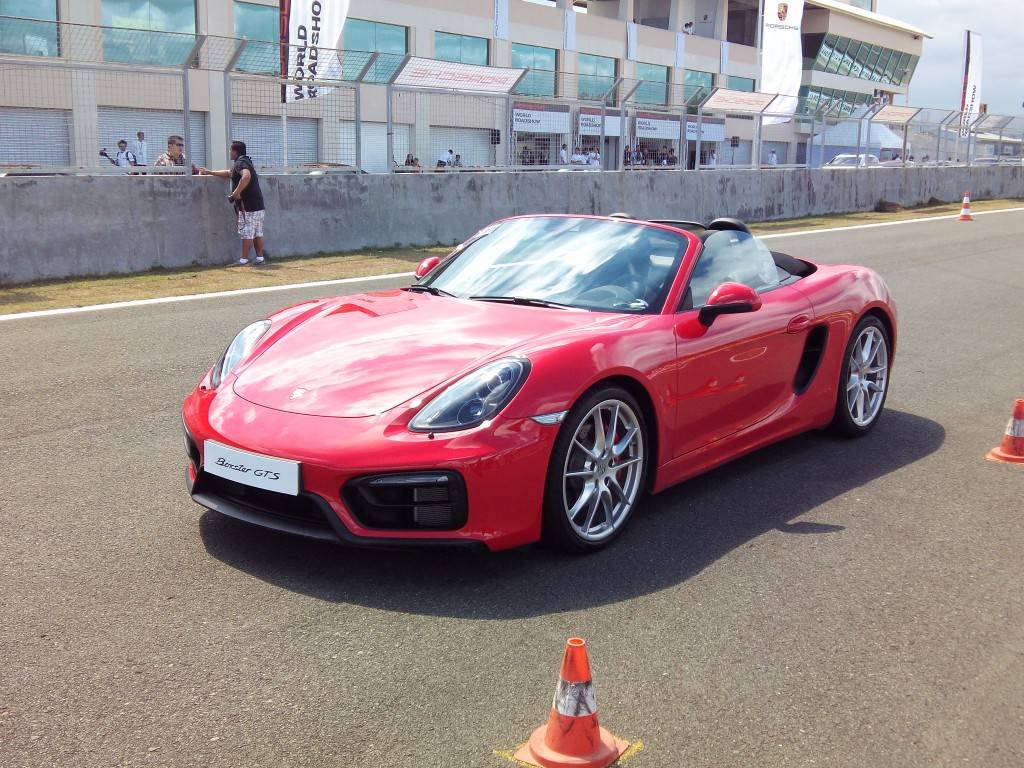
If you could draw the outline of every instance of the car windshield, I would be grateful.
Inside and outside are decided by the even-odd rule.
[[[509,220],[476,236],[459,252],[423,283],[461,298],[546,303],[596,311],[635,313],[652,313],[660,311],[688,244],[684,236],[634,222],[572,217],[528,217]]]
[[[836,156],[828,165],[843,166],[856,166],[858,163],[858,158],[854,156],[851,155],[847,156]]]

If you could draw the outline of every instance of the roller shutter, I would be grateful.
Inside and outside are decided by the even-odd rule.
[[[117,150],[117,141],[122,138],[128,141],[130,149],[138,131],[145,131],[147,151],[146,165],[153,165],[158,157],[166,150],[166,141],[169,135],[182,135],[184,130],[183,112],[179,111],[120,108],[116,107],[99,107],[97,111],[100,147],[106,147],[112,156]],[[207,162],[207,113],[190,112],[190,136],[186,138],[185,154],[192,164],[204,166]]]
[[[257,168],[265,166],[280,166],[284,164],[282,123],[280,117],[235,114],[232,118],[232,137],[244,141],[249,154]],[[288,140],[288,153],[287,164],[291,166],[318,161],[319,121],[315,118],[304,118],[290,117],[287,122]]]
[[[61,166],[71,165],[71,112],[66,110],[48,109],[25,109],[0,107],[0,165],[15,164]],[[91,164],[93,159],[89,158],[86,162]]]
[[[454,128],[448,127],[430,126],[430,148],[428,158],[419,157],[424,167],[435,166],[439,157],[451,147],[456,155],[461,155],[464,166],[488,166],[492,164],[492,146],[490,142],[491,132],[487,129]]]
[[[381,173],[388,172],[389,166],[387,155],[387,134],[386,123],[363,122],[362,127],[362,169],[371,173]],[[409,151],[409,125],[395,124],[393,141],[394,161],[401,165]],[[341,155],[345,163],[354,164],[354,127],[352,123],[348,123],[343,126],[342,140],[344,145]],[[426,165],[425,159],[421,157],[421,162]]]

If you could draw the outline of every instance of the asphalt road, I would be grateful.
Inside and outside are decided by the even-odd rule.
[[[178,410],[181,400],[237,328],[274,307],[333,289],[301,290],[0,323],[0,482],[0,766],[494,766],[547,715],[565,637],[580,633],[590,642],[601,720],[617,734],[645,745],[629,764],[641,768],[692,766],[1021,766],[1024,755],[1024,469],[983,461],[983,453],[999,441],[1014,398],[1024,396],[1024,212],[980,216],[973,224],[944,221],[774,239],[771,247],[822,260],[866,263],[886,276],[902,311],[899,347],[887,412],[873,435],[852,443],[817,434],[791,439],[654,498],[611,550],[579,560],[532,548],[493,555],[352,551],[266,532],[202,511],[186,496]]]

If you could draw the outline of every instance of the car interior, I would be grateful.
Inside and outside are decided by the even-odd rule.
[[[650,219],[650,223],[666,225],[690,232],[701,240],[702,246],[695,269],[679,309],[685,311],[702,306],[712,290],[723,282],[740,282],[762,292],[795,282],[813,273],[816,269],[813,265],[784,253],[769,250],[763,241],[752,235],[747,225],[736,218],[720,217],[705,225],[695,221],[667,219]],[[614,213],[611,218],[641,220],[625,213]]]

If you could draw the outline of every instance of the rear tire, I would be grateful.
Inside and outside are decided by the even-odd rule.
[[[577,553],[593,552],[606,546],[621,534],[645,490],[648,460],[650,455],[647,426],[640,406],[630,393],[618,387],[603,387],[584,396],[567,414],[555,443],[547,474],[542,524],[542,543],[560,550]]]
[[[861,437],[871,431],[881,417],[889,385],[889,364],[891,344],[888,332],[879,318],[869,314],[856,324],[846,347],[837,388],[837,400],[834,416],[829,429],[836,434],[847,437]]]

